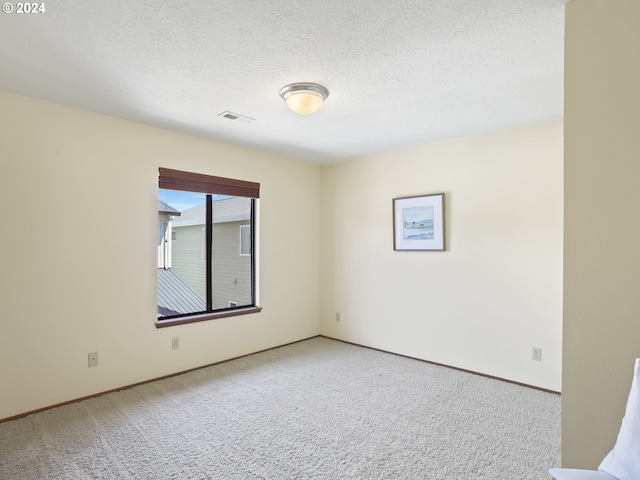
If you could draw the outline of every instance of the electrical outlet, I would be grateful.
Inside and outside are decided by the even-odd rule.
[[[341,318],[340,313],[336,313],[336,317],[335,318],[336,322],[338,322],[338,324],[341,320]]]
[[[94,367],[98,366],[98,352],[93,352],[88,354],[88,367]]]
[[[542,350],[541,348],[533,347],[532,350],[532,360],[537,361],[542,361]]]
[[[173,337],[172,340],[172,349],[175,350],[179,349],[180,347],[180,338],[178,337]]]

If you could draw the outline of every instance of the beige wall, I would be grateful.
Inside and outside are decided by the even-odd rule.
[[[3,206],[3,230],[0,247],[5,254],[0,277],[4,286],[0,330],[0,378],[6,386],[0,406],[0,419],[61,402],[312,336],[318,333],[559,391],[560,387],[562,250],[562,121],[557,121],[365,158],[321,168],[284,158],[192,137],[11,94],[0,92],[0,201]],[[156,316],[157,168],[162,166],[260,182],[260,303],[264,310],[258,314],[161,329],[154,326]],[[433,192],[446,192],[447,252],[392,252],[391,201],[394,197]],[[100,367],[87,369],[87,352],[100,352]],[[543,348],[543,362],[531,361],[532,346]],[[181,350],[170,350],[173,335],[181,338]],[[342,323],[335,323],[335,312],[342,314]]]
[[[636,24],[640,14],[640,3],[636,0],[578,0],[568,4],[566,12],[565,77],[565,255],[562,429],[562,462],[567,467],[595,468],[613,446],[623,413],[633,371],[633,359],[640,356],[640,225],[638,212],[640,207],[640,75],[640,30]]]
[[[322,258],[321,333],[332,337],[559,391],[561,387],[562,285],[562,169],[563,147],[561,120],[491,134],[373,156],[322,168]],[[392,233],[392,198],[438,192],[446,193],[447,252],[394,252]],[[543,362],[531,361],[531,347],[543,348]],[[341,313],[340,324],[335,321],[335,313]]]
[[[0,419],[43,407],[319,334],[319,168],[280,157],[226,145],[6,93],[0,93],[0,203],[2,210],[1,267],[0,378],[2,385]],[[260,303],[264,308],[263,313],[156,330],[157,171],[160,166],[260,182]],[[100,366],[87,368],[87,353],[98,350]],[[180,336],[181,350],[171,350],[171,337]]]

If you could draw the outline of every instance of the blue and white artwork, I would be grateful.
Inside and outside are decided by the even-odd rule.
[[[403,208],[403,240],[434,240],[434,206],[415,206],[411,207]]]

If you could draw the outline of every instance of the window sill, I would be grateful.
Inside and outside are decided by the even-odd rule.
[[[242,308],[218,312],[192,315],[183,317],[165,320],[158,320],[155,324],[156,328],[161,328],[168,327],[217,319],[242,315],[257,313],[261,312],[262,308],[257,306],[253,307]]]

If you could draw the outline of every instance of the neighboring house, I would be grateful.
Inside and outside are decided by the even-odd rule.
[[[171,270],[172,262],[172,223],[176,217],[180,217],[181,213],[166,203],[158,199],[158,316],[174,315],[184,313],[191,313],[195,311],[203,310],[206,305],[205,300],[196,292],[175,272]]]
[[[213,201],[213,243],[212,274],[213,308],[218,309],[252,304],[251,294],[252,270],[250,219],[251,215],[251,199],[243,197],[228,197]],[[180,217],[172,222],[172,270],[177,273],[201,296],[206,297],[205,234],[204,224],[205,220],[205,205],[200,204],[183,211]]]
[[[171,268],[171,224],[173,219],[181,215],[181,213],[166,203],[158,199],[158,268],[168,269]]]

